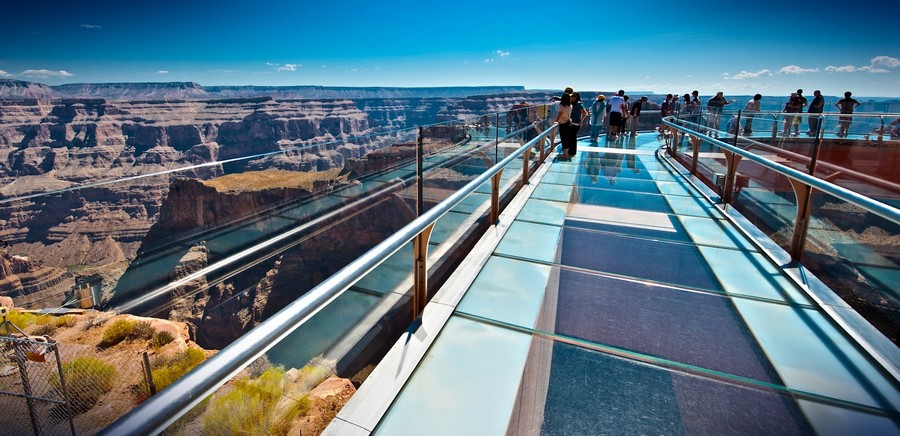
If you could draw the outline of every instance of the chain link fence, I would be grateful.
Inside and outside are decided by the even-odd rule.
[[[65,340],[58,342],[50,335],[37,335],[35,326],[27,328],[31,336],[6,321],[0,325],[0,434],[31,435],[86,435],[95,434],[132,409],[149,395],[143,364],[145,345],[125,343],[115,348],[98,346],[95,340],[83,342]],[[70,329],[85,330],[98,327],[80,324]]]

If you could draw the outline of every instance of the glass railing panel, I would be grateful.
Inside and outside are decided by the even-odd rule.
[[[802,259],[803,264],[890,339],[897,343],[900,328],[900,253],[896,239],[900,231],[900,226],[829,195],[814,192],[811,199],[812,212]]]
[[[796,197],[790,183],[786,177],[749,160],[743,158],[738,167],[731,205],[785,250],[789,250],[797,213]]]

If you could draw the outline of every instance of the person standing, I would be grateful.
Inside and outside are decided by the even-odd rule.
[[[573,92],[571,99],[572,106],[571,113],[571,118],[569,140],[569,144],[567,147],[564,143],[564,148],[568,148],[568,154],[569,158],[575,155],[577,150],[577,139],[582,123],[587,115],[588,113],[584,108],[579,92]]]
[[[803,94],[803,90],[799,88],[796,92],[800,103],[800,109],[797,113],[802,113],[804,108],[808,107],[808,102],[807,98]],[[799,136],[799,126],[802,122],[802,116],[796,116],[794,120],[795,133],[794,136]]]
[[[590,111],[591,116],[590,121],[591,132],[590,135],[592,142],[597,142],[601,132],[606,113],[606,101],[604,95],[600,94],[592,105]]]
[[[808,107],[808,114],[814,114],[808,116],[808,121],[809,129],[807,133],[808,136],[814,136],[818,133],[821,116],[824,110],[825,100],[820,91],[821,90],[814,90],[814,98]]]
[[[790,114],[800,113],[802,109],[802,103],[799,97],[796,93],[791,93],[790,97],[784,108],[783,112]],[[789,136],[792,125],[798,130],[799,129],[794,123],[796,116],[794,115],[785,115],[782,136]],[[798,132],[795,132],[795,137],[796,135]]]
[[[625,92],[624,90],[619,90],[617,94],[610,98],[609,105],[609,116],[610,134],[613,136],[609,139],[615,140],[617,139],[617,135],[620,131],[625,114],[627,114],[627,106],[624,98]]]
[[[746,118],[745,125],[742,133],[746,136],[752,135],[752,124],[755,114],[759,112],[761,107],[761,94],[755,94],[753,98],[746,103],[744,110],[746,114]]]
[[[674,109],[673,94],[667,94],[665,101],[661,104],[660,111],[661,119],[665,118],[672,115]],[[659,128],[659,133],[664,133],[668,130],[664,124],[661,124]]]
[[[642,96],[641,98],[633,103],[630,110],[631,126],[630,132],[631,136],[637,136],[638,123],[643,104],[648,100],[648,97]]]
[[[571,97],[568,93],[564,93],[560,98],[560,102],[555,121],[558,126],[558,130],[560,138],[561,146],[562,150],[558,157],[558,160],[568,160],[568,152],[567,148],[569,143],[568,135],[570,134],[571,118],[572,107],[571,104]]]
[[[848,91],[844,93],[844,98],[838,101],[835,105],[842,115],[851,115],[857,107],[861,105],[861,103],[852,98],[852,93]],[[841,116],[839,119],[839,131],[837,135],[839,137],[846,137],[848,134],[849,128],[852,122],[852,116]]]
[[[709,120],[709,126],[714,132],[716,138],[718,138],[718,129],[719,131],[721,117],[724,107],[734,102],[734,100],[729,101],[725,99],[723,92],[720,91],[708,101],[707,105]]]

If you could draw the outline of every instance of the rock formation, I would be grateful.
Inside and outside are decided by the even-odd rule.
[[[3,80],[4,96],[30,97],[0,100],[0,237],[11,253],[29,257],[47,267],[74,269],[111,267],[99,272],[104,276],[104,300],[118,284],[115,272],[139,255],[138,250],[151,228],[161,218],[160,211],[170,189],[189,189],[182,198],[192,198],[208,209],[180,208],[195,214],[179,224],[180,217],[174,210],[164,218],[174,220],[158,228],[171,232],[212,228],[241,214],[240,208],[256,208],[238,196],[204,196],[208,189],[199,184],[191,185],[175,179],[207,180],[228,174],[276,170],[317,173],[338,169],[348,172],[373,169],[362,157],[394,143],[414,139],[415,131],[409,127],[469,116],[475,113],[505,110],[522,99],[543,103],[548,94],[507,94],[484,97],[450,98],[439,95],[465,92],[488,91],[494,88],[430,88],[426,89],[360,88],[350,93],[359,99],[276,100],[269,96],[204,100],[171,99],[205,97],[200,91],[211,93],[195,84],[111,84],[53,87]],[[295,195],[296,191],[279,189],[251,194],[261,204],[273,204]],[[288,89],[263,89],[275,95],[301,91],[338,96],[343,88],[299,87]],[[140,98],[160,97],[156,100],[111,101],[101,97],[114,94],[119,97]],[[377,133],[405,128],[409,139],[397,134],[381,137]],[[230,97],[243,95],[246,90],[229,94],[227,86],[213,89]],[[68,98],[44,99],[49,91]],[[183,251],[167,265],[174,268]],[[23,94],[30,87],[42,93]],[[170,94],[173,89],[194,95]],[[318,188],[304,188],[308,194]],[[9,92],[14,86],[19,94]]]

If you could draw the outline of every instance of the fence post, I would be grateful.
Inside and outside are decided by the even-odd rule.
[[[74,426],[73,417],[72,406],[69,398],[68,391],[59,354],[59,348],[58,344],[53,344],[54,356],[56,360],[57,370],[59,375],[61,392],[64,400],[71,433],[74,436],[77,434]]]
[[[36,436],[40,436],[42,433],[40,425],[37,418],[31,384],[25,364],[25,354],[22,348],[28,342],[20,342],[18,341],[14,343],[14,358],[18,367],[22,383],[22,385],[27,406],[34,431]]]
[[[147,352],[146,351],[142,353],[142,368],[144,371],[145,380],[147,381],[149,390],[151,396],[156,394],[157,392],[154,380],[153,379],[152,372]]]

